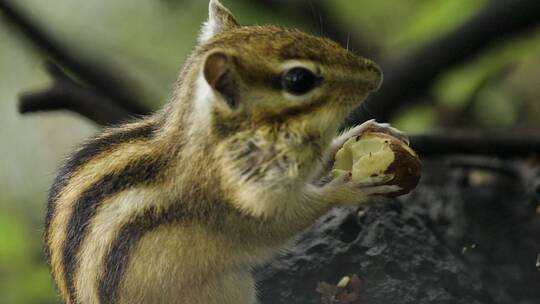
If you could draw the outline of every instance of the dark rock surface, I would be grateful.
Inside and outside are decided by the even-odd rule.
[[[523,304],[540,303],[540,271],[534,266],[540,250],[540,215],[536,211],[537,206],[533,191],[534,169],[521,163],[504,164],[487,159],[443,159],[425,161],[424,176],[419,187],[410,195],[391,201],[372,204],[359,213],[344,209],[334,210],[301,236],[271,264],[257,271],[261,303],[322,303],[316,290],[318,283],[325,281],[335,285],[344,275],[357,274],[363,282],[358,303],[377,304],[444,304],[448,303]]]

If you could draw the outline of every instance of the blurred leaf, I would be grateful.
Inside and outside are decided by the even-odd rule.
[[[486,5],[486,0],[432,0],[419,2],[415,11],[413,11],[407,20],[407,24],[398,30],[396,30],[394,35],[388,39],[387,48],[393,50],[406,50],[413,46],[418,46],[424,44],[433,39],[449,32],[470,18]]]
[[[14,263],[20,263],[29,250],[28,244],[24,241],[27,236],[24,232],[24,226],[20,227],[16,221],[6,215],[0,214],[0,267],[4,269],[10,267]]]
[[[422,1],[420,0],[398,1],[367,1],[345,0],[332,0],[332,5],[336,13],[342,16],[345,24],[347,24],[352,35],[356,35],[368,42],[372,41],[381,45],[386,45],[388,40],[393,38],[395,34],[402,30],[407,24],[409,19]],[[360,52],[363,50],[355,50]]]
[[[387,60],[391,58],[402,57],[406,52],[418,47],[439,36],[450,31],[472,16],[488,2],[487,0],[454,0],[450,1],[442,0],[376,1],[335,0],[334,4],[336,10],[345,20],[353,34],[357,33],[368,41],[373,41],[382,46]]]
[[[398,113],[398,114],[392,122],[393,125],[398,128],[408,132],[425,132],[432,129],[436,125],[437,121],[437,114],[435,110],[432,106],[428,105],[423,105],[419,104],[409,107],[408,107]]]
[[[528,36],[524,38],[517,38],[498,48],[491,49],[479,57],[472,60],[447,72],[435,85],[434,90],[437,100],[447,107],[455,108],[463,105],[463,103],[467,102],[480,83],[486,78],[496,74],[504,68],[508,66],[517,66],[529,59],[526,58],[540,54],[540,30],[532,36]]]
[[[518,100],[503,89],[493,87],[483,91],[479,96],[476,104],[475,105],[475,114],[480,125],[490,128],[508,128],[515,124],[517,120],[520,102]]]
[[[2,295],[0,302],[13,304],[52,303],[56,302],[56,293],[52,285],[51,278],[48,268],[40,259],[36,259],[36,256],[41,256],[41,240],[34,235],[29,233],[26,225],[22,222],[18,221],[16,217],[8,216],[9,212],[1,212],[0,217],[0,293]]]

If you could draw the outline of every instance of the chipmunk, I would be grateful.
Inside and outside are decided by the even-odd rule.
[[[382,75],[377,65],[346,50],[330,40],[274,26],[240,26],[229,10],[217,0],[210,0],[208,21],[203,25],[198,44],[185,64],[169,103],[157,113],[105,131],[79,148],[62,167],[49,193],[44,242],[52,273],[62,298],[69,304],[112,303],[217,303],[252,304],[257,302],[255,285],[250,269],[266,262],[293,237],[304,230],[333,207],[361,205],[377,196],[400,191],[398,186],[384,185],[385,177],[373,177],[354,183],[346,173],[321,186],[317,179],[329,173],[327,164],[347,138],[372,129],[403,137],[396,129],[371,121],[356,127],[336,137],[337,130],[348,113],[381,85]]]

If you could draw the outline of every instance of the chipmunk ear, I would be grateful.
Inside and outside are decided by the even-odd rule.
[[[236,20],[231,12],[225,7],[221,4],[219,0],[210,0],[209,7],[209,17],[208,21],[204,23],[201,32],[199,36],[199,42],[203,43],[209,40],[218,34],[228,30],[240,26]]]
[[[239,102],[239,78],[236,69],[234,59],[233,57],[221,51],[217,51],[207,56],[204,66],[204,77],[212,89],[221,95],[228,106],[233,109],[237,107]]]

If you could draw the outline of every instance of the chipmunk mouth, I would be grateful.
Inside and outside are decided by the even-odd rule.
[[[379,90],[382,85],[383,81],[383,73],[381,69],[377,64],[370,60],[366,60],[365,72],[363,73],[364,79],[363,79],[367,86],[370,92],[374,92],[378,90]]]

